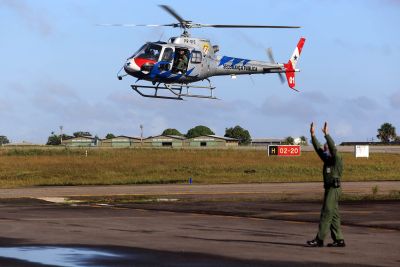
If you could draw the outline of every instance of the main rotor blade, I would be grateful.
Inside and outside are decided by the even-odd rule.
[[[263,25],[237,25],[213,24],[199,24],[200,27],[205,27],[224,28],[302,28],[299,26],[281,26]]]
[[[162,8],[167,12],[170,14],[182,24],[184,24],[186,22],[182,17],[177,14],[177,12],[170,7],[166,5],[158,5]]]
[[[171,26],[173,27],[177,24],[164,24],[160,25],[152,24],[96,24],[96,26],[104,26],[121,27],[134,27],[138,26],[151,27],[156,27]]]

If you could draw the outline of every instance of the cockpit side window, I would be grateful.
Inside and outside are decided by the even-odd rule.
[[[201,63],[202,59],[202,53],[199,51],[193,51],[192,53],[191,62],[194,63]]]
[[[159,45],[152,44],[148,44],[142,49],[143,50],[139,52],[137,57],[140,58],[148,59],[156,61],[158,61],[162,47]]]

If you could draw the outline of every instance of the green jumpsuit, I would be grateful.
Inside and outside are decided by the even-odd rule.
[[[340,224],[341,225],[338,207],[338,203],[341,192],[340,181],[342,175],[343,169],[342,156],[338,153],[333,140],[329,134],[325,136],[330,154],[329,156],[324,152],[315,136],[312,136],[312,143],[316,152],[324,163],[323,169],[324,189],[325,188],[323,205],[321,211],[319,229],[317,236],[318,239],[323,241],[330,229],[331,236],[334,241],[343,240],[343,236],[341,230]]]
[[[188,63],[188,57],[187,59],[186,55],[182,55],[178,60],[178,65],[177,63],[176,69],[179,71],[184,72],[186,67],[187,67]]]

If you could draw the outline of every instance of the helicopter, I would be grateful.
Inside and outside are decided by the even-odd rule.
[[[160,5],[160,7],[174,17],[179,22],[158,25],[150,24],[100,24],[100,26],[111,26],[134,27],[138,26],[155,27],[168,27],[179,28],[183,30],[182,34],[178,37],[171,37],[167,42],[159,41],[146,43],[131,56],[126,61],[117,74],[117,78],[121,80],[128,75],[137,78],[136,82],[130,87],[142,97],[182,100],[186,97],[216,99],[213,92],[216,87],[212,86],[209,78],[214,76],[229,75],[233,80],[238,75],[243,75],[275,73],[279,75],[280,80],[284,84],[283,72],[285,74],[289,87],[295,90],[295,73],[300,71],[296,67],[306,38],[301,37],[289,61],[283,64],[275,62],[271,49],[267,50],[270,62],[218,55],[219,45],[212,45],[209,39],[191,37],[189,30],[193,28],[211,27],[218,28],[300,28],[300,26],[241,25],[215,24],[202,24],[183,19],[177,12],[167,5]],[[193,89],[208,90],[209,94],[192,94]],[[151,82],[151,85],[141,85],[137,83],[141,80]],[[192,84],[205,80],[209,85],[202,85]],[[160,90],[167,93],[160,94]]]

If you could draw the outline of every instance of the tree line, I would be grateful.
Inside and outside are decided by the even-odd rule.
[[[204,135],[216,135],[208,126],[198,125],[188,130],[186,134],[183,134],[178,130],[174,128],[168,128],[163,131],[160,135],[170,135],[183,136],[187,138],[192,138]],[[376,137],[383,143],[400,142],[400,136],[397,136],[395,127],[391,123],[385,122],[377,129],[377,133]],[[248,130],[245,129],[238,125],[225,129],[225,133],[224,137],[234,138],[239,140],[239,145],[248,145],[251,141],[251,136]],[[51,134],[48,138],[47,145],[60,145],[62,140],[69,139],[75,137],[92,137],[92,133],[85,131],[78,131],[74,132],[72,136],[66,134],[58,135],[53,132]],[[10,143],[9,139],[4,135],[0,135],[0,146]],[[290,136],[284,139],[284,144],[294,144],[294,138]],[[307,138],[304,136],[300,136],[300,144],[307,145]],[[107,139],[115,138],[116,137],[113,133],[109,133],[104,137]],[[99,139],[99,136],[93,137]]]
[[[186,134],[183,134],[178,130],[174,128],[168,128],[163,131],[160,135],[169,135],[182,136],[188,138],[194,138],[199,136],[208,135],[216,135],[208,126],[198,125],[188,130]],[[245,129],[238,125],[237,126],[225,129],[225,137],[228,137],[238,139],[240,145],[248,145],[251,141],[251,137],[249,131]],[[58,135],[53,132],[51,134],[48,138],[46,145],[60,145],[63,140],[69,139],[75,137],[92,137],[92,134],[89,132],[79,131],[73,133],[73,136],[67,135],[66,134]],[[111,139],[117,137],[112,133],[108,133],[105,137],[105,139]],[[99,136],[93,137],[99,139]]]
[[[194,138],[199,136],[210,135],[215,135],[215,134],[209,127],[201,125],[195,127],[188,130],[186,134],[183,134],[176,129],[172,128],[165,129],[162,133],[162,135],[170,135],[183,136],[187,138]],[[230,128],[226,128],[225,131],[224,137],[234,138],[239,140],[239,144],[242,145],[246,145],[250,143],[251,141],[251,137],[249,131],[245,129],[238,125]]]

